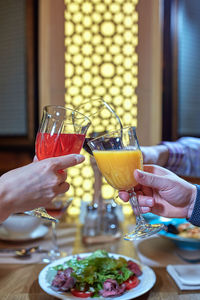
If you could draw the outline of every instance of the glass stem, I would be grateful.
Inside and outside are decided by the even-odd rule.
[[[57,236],[56,227],[56,223],[54,222],[50,223],[52,224],[52,239],[53,249],[54,247],[53,251],[56,253],[59,253],[59,248],[57,242]]]
[[[134,212],[136,219],[136,225],[141,225],[146,223],[145,219],[143,218],[139,204],[137,198],[136,193],[132,189],[129,193],[130,198],[129,201]]]

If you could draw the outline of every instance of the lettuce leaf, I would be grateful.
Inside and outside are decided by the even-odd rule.
[[[133,275],[133,272],[129,270],[127,266],[127,262],[124,258],[120,257],[118,259],[109,256],[105,250],[97,250],[89,256],[79,260],[75,257],[65,263],[62,267],[65,269],[70,266],[73,270],[72,276],[76,278],[76,288],[81,290],[85,287],[91,287],[97,292],[103,288],[103,283],[108,279],[114,279],[120,284],[127,280],[131,276]],[[56,271],[61,269],[61,265],[56,267]]]

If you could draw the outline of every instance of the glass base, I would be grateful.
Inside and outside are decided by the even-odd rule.
[[[50,250],[48,254],[48,256],[42,258],[42,260],[44,263],[48,263],[47,264],[52,262],[56,260],[64,257],[67,256],[67,253],[62,251],[54,250]]]
[[[59,221],[55,218],[47,213],[46,209],[42,207],[38,208],[37,208],[30,211],[25,211],[24,213],[28,215],[35,216],[39,218],[40,218],[51,221],[52,222],[58,223]]]
[[[135,229],[126,235],[125,234],[124,239],[129,241],[136,240],[148,237],[157,233],[162,230],[165,230],[166,228],[167,227],[163,224],[151,224],[141,223],[143,224],[136,225]]]

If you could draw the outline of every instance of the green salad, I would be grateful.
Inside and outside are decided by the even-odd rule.
[[[60,291],[70,291],[75,296],[83,298],[90,297],[99,297],[97,296],[109,297],[118,296],[122,294],[128,289],[135,287],[139,282],[138,275],[139,277],[142,273],[139,266],[134,262],[121,257],[116,258],[110,255],[104,250],[99,250],[86,257],[76,256],[60,265],[53,267],[53,269],[57,272],[50,286],[55,290]]]

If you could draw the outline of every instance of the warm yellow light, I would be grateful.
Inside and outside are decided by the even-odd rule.
[[[137,98],[135,90],[137,86],[138,66],[138,59],[136,48],[138,41],[138,14],[136,8],[138,0],[65,0],[65,45],[66,49],[65,58],[65,85],[66,91],[65,98],[66,106],[76,107],[82,102],[100,96],[113,106],[121,119],[124,126],[130,125],[137,126]],[[79,166],[70,168],[68,172],[68,179],[71,184],[71,188],[69,192],[74,198],[73,206],[69,212],[76,215],[79,209],[81,200],[91,201],[93,196],[93,190],[94,178],[88,154],[82,149],[82,153],[86,156],[86,161]],[[112,125],[105,116],[94,122],[95,130],[106,131],[108,124]],[[102,188],[102,194],[104,198],[108,199],[113,197],[115,191],[104,181]],[[89,113],[86,107],[85,114]]]
[[[115,33],[115,26],[113,22],[111,21],[105,21],[104,23],[103,21],[100,27],[100,31],[102,35],[106,37],[109,36],[113,36]]]
[[[111,63],[103,63],[101,67],[100,68],[100,73],[101,77],[106,78],[113,77],[115,72],[115,68],[113,64]]]
[[[109,185],[106,183],[105,182],[102,186],[102,195],[104,199],[112,199],[113,197],[113,188]]]

